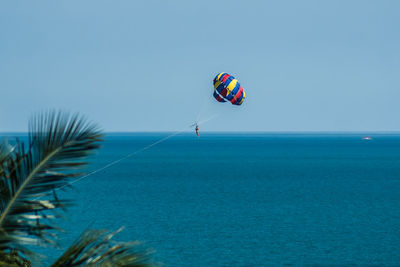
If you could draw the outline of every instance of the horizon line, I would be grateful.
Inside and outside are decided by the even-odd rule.
[[[236,133],[240,133],[247,134],[245,133],[274,134],[400,134],[400,130],[398,131],[376,131],[372,130],[366,131],[362,131],[356,130],[358,131],[202,131],[202,133],[225,133],[223,134],[230,133],[234,134]],[[190,133],[194,132],[190,130],[181,131],[177,131],[170,130],[166,131],[104,131],[104,133],[109,134],[137,134],[144,133],[142,134],[151,133],[174,133],[178,132],[185,133]],[[0,135],[5,134],[28,134],[28,131],[0,131]]]

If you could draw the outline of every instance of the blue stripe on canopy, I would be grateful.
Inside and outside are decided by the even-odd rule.
[[[237,92],[238,92],[240,87],[240,83],[238,81],[232,91],[233,96],[236,96]]]
[[[224,89],[224,85],[221,83],[216,89],[216,91],[220,94],[222,93],[220,92]]]

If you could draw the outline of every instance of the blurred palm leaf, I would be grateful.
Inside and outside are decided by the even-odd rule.
[[[28,267],[33,266],[30,264],[32,263],[27,260],[19,256],[18,251],[10,251],[9,253],[1,252],[0,250],[0,266],[15,267]]]
[[[148,252],[138,251],[134,248],[138,247],[138,242],[112,242],[113,236],[122,230],[122,228],[112,234],[102,230],[86,230],[81,236],[51,267],[61,267],[72,266],[76,267],[87,266],[93,266],[110,267],[114,266],[135,267],[142,267],[154,265],[154,264],[149,263]]]
[[[102,135],[96,126],[87,122],[81,117],[77,115],[71,116],[65,113],[48,112],[37,115],[31,120],[29,130],[29,148],[25,151],[24,144],[17,140],[14,147],[4,144],[0,144],[0,190],[1,194],[0,205],[0,251],[10,251],[15,249],[26,254],[30,252],[24,245],[55,244],[55,235],[53,230],[59,230],[52,222],[54,218],[60,216],[55,212],[69,203],[57,198],[56,190],[66,186],[73,179],[80,175],[79,170],[87,164],[87,156],[99,148],[99,141],[101,141]]]

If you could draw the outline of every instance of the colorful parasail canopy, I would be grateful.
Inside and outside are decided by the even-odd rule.
[[[230,101],[233,105],[241,105],[245,98],[245,93],[243,89],[240,85],[237,79],[230,75],[226,73],[222,72],[217,75],[214,79],[213,84],[214,82],[214,93],[213,95],[217,101],[222,102]]]

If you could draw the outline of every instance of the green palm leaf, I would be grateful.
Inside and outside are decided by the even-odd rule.
[[[93,266],[110,267],[114,266],[135,267],[155,266],[155,264],[150,263],[148,256],[150,252],[140,251],[137,250],[138,242],[112,242],[113,236],[122,230],[122,228],[112,234],[102,230],[86,230],[77,241],[68,248],[65,252],[51,267],[62,267],[71,266],[75,267],[88,266]]]
[[[53,230],[59,230],[52,222],[54,218],[59,216],[55,211],[66,206],[69,202],[58,199],[56,190],[67,185],[73,179],[81,175],[80,169],[87,164],[87,156],[99,148],[99,141],[101,141],[102,135],[96,126],[87,122],[81,117],[77,115],[71,116],[65,113],[48,112],[37,115],[31,120],[29,130],[29,148],[25,151],[24,144],[18,141],[12,149],[8,146],[0,145],[0,188],[1,192],[0,207],[0,251],[9,251],[16,249],[24,253],[29,253],[25,245],[55,244],[55,235]]]

